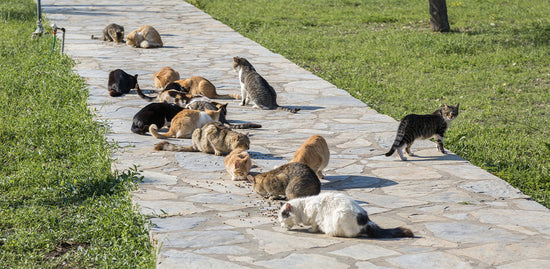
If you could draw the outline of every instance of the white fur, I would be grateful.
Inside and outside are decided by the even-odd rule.
[[[242,81],[243,70],[241,66],[237,66],[239,77],[239,81],[241,88],[241,101],[240,105],[243,106],[248,104],[249,102],[248,94],[246,90],[245,84]]]
[[[205,112],[200,111],[199,118],[197,124],[197,128],[200,128],[208,123],[213,121],[213,119]]]
[[[290,216],[286,218],[283,217],[283,212],[287,206],[286,204],[280,209],[278,218],[283,228],[289,229],[296,225],[302,224],[305,225],[311,225],[310,231],[314,232],[321,231],[329,236],[348,237],[357,237],[364,226],[360,226],[357,222],[357,216],[361,214],[367,215],[367,212],[361,207],[351,198],[341,193],[329,192],[325,192],[318,195],[293,199],[286,203],[291,205]],[[377,225],[370,221],[368,224]]]

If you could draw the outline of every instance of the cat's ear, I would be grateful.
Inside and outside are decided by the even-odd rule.
[[[234,166],[235,169],[239,168],[240,166],[239,162],[237,161],[235,161]]]
[[[237,57],[233,57],[233,59],[236,63],[237,62],[239,58]]]
[[[255,183],[255,179],[254,176],[250,175],[247,175],[247,180],[252,183]]]
[[[456,105],[457,110],[459,107],[459,101]]]
[[[289,212],[292,211],[292,207],[290,203],[286,203],[285,208],[284,210]]]
[[[137,79],[138,78],[138,74],[136,74],[133,76]]]
[[[443,108],[447,108],[447,106],[444,102],[442,105]]]

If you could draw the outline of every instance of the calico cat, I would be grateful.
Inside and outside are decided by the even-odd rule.
[[[328,192],[319,194],[320,195],[294,199],[289,201],[283,205],[278,214],[278,219],[282,227],[289,229],[296,225],[311,225],[310,232],[316,232],[321,231],[329,236],[344,237],[357,237],[361,235],[365,235],[371,238],[387,238],[414,237],[412,231],[406,228],[401,227],[389,229],[383,229],[369,219],[367,212],[355,201],[351,198],[341,193]]]
[[[175,104],[161,103],[151,103],[146,106],[134,115],[132,124],[131,129],[132,132],[143,135],[149,130],[149,125],[154,124],[160,127],[165,126],[167,122],[171,122],[175,115],[185,108],[183,108]]]
[[[150,48],[163,47],[163,43],[161,39],[160,35],[156,29],[149,25],[144,25],[139,28],[129,33],[126,38],[127,39],[126,44],[133,47],[138,48]]]
[[[252,166],[251,159],[246,149],[240,147],[231,151],[224,160],[224,162],[226,169],[231,176],[233,181],[240,180],[246,180],[248,174]]]
[[[299,147],[294,156],[292,162],[299,162],[307,164],[316,174],[318,178],[323,179],[324,175],[322,174],[322,170],[328,165],[330,154],[326,140],[321,136],[315,135],[310,137]]]
[[[301,108],[288,108],[279,106],[276,101],[276,92],[262,76],[258,74],[253,66],[245,58],[233,57],[234,62],[233,65],[234,70],[238,72],[241,89],[241,95],[242,97],[240,105],[245,107],[251,100],[254,104],[254,107],[257,108],[269,110],[275,109],[287,111],[295,114]]]
[[[224,107],[220,114],[219,121],[224,124],[228,125],[231,129],[236,129],[261,128],[262,126],[259,124],[250,123],[236,124],[229,123],[226,119],[227,107],[226,109],[227,104],[222,104],[212,101],[202,101],[194,99],[185,107],[191,109],[199,110],[203,111],[205,109],[215,110]]]
[[[104,41],[120,43],[123,42],[124,34],[124,27],[114,23],[112,23],[105,27],[102,33],[102,35],[101,40]],[[93,36],[92,34],[91,39],[100,39],[98,38]]]
[[[306,164],[295,162],[290,162],[272,170],[255,176],[250,175],[246,176],[248,180],[253,183],[253,187],[256,192],[264,198],[273,199],[293,199],[295,198],[320,194],[321,185],[320,181],[313,170]]]
[[[141,98],[146,100],[150,102],[157,102],[174,103],[182,107],[183,107],[190,102],[195,98],[201,98],[204,96],[199,95],[195,95],[187,93],[173,89],[168,90],[164,90],[154,97],[146,96],[141,90],[138,84],[136,84],[136,92]]]
[[[404,147],[409,156],[414,156],[410,149],[415,139],[427,139],[434,137],[437,144],[437,148],[441,153],[446,154],[443,143],[443,137],[450,124],[459,114],[459,102],[454,106],[448,106],[444,103],[441,108],[428,115],[422,115],[410,114],[406,116],[401,120],[394,143],[389,151],[384,155],[390,156],[397,150],[398,155],[403,161],[407,160],[402,151]]]
[[[202,152],[219,156],[226,154],[236,149],[248,150],[250,145],[250,141],[247,135],[233,131],[218,122],[210,122],[202,127],[194,130],[192,136],[192,146],[184,146],[172,144],[168,142],[161,142],[154,146],[154,150],[159,151]]]
[[[126,93],[130,93],[130,90],[136,88],[138,75],[132,76],[127,73],[121,69],[117,69],[109,72],[108,85],[108,89],[110,96],[115,97],[120,96]]]
[[[166,66],[161,69],[154,74],[154,79],[155,87],[159,88],[163,88],[168,84],[175,81],[180,80],[180,74],[176,71],[170,67]]]
[[[170,128],[168,132],[164,134],[158,133],[158,128],[156,124],[151,124],[149,128],[150,133],[156,138],[168,138],[172,137],[181,138],[190,138],[194,130],[202,127],[208,123],[214,121],[218,120],[221,109],[217,111],[205,110],[204,112],[196,110],[185,109],[181,111],[172,119]]]
[[[189,93],[194,94],[202,95],[207,97],[211,99],[240,99],[240,95],[236,94],[229,94],[221,95],[217,94],[215,86],[209,81],[206,78],[198,76],[194,76],[189,78],[175,81],[177,83],[181,85],[184,89],[189,89]]]

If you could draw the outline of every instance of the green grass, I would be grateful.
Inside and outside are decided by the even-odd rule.
[[[70,58],[59,56],[59,45],[50,56],[53,38],[51,34],[34,41],[30,38],[36,27],[36,6],[32,0],[3,0],[0,4],[0,268],[153,268],[155,263],[154,250],[148,235],[148,223],[144,216],[137,214],[128,192],[133,189],[140,177],[135,170],[120,172],[111,172],[113,146],[108,143],[104,135],[107,130],[102,123],[95,121],[86,104],[88,94],[83,80],[71,71],[74,64]]]
[[[460,102],[461,113],[446,134],[446,147],[475,164],[504,179],[547,207],[550,206],[550,58],[550,2],[535,0],[485,0],[446,1],[452,33],[443,34],[430,32],[428,5],[427,0],[248,0],[189,0],[193,4],[201,8],[214,17],[267,48],[282,55],[350,93],[378,111],[398,119],[410,113],[430,113],[444,102],[452,104]]]

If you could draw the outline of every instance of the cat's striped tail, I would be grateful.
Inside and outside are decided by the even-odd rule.
[[[197,150],[192,146],[186,146],[173,144],[166,141],[164,141],[155,145],[154,150],[157,151],[167,151],[186,152],[196,152],[199,150]]]
[[[396,137],[392,146],[390,150],[386,153],[385,152],[385,156],[389,156],[388,157],[392,155],[398,147],[402,145],[402,143],[406,127],[407,122],[406,120],[402,120],[400,123],[398,128]]]
[[[146,100],[150,102],[155,100],[157,98],[155,97],[151,97],[144,94],[139,87],[139,84],[136,83],[136,87],[135,88],[136,92],[141,98]]]
[[[229,126],[230,128],[235,129],[245,129],[258,128],[262,128],[262,125],[253,123],[249,123],[235,124],[231,124],[230,122]]]
[[[234,99],[239,100],[241,99],[241,95],[239,94],[225,94],[221,95],[217,94],[213,99]]]
[[[291,108],[279,106],[275,109],[280,110],[286,111],[291,113],[295,113],[301,110],[300,108]]]

